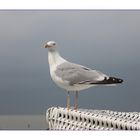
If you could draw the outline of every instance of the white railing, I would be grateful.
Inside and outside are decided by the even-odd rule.
[[[82,109],[78,109],[77,111],[73,109],[67,110],[66,108],[56,107],[52,107],[47,110],[46,115],[47,122],[49,123],[49,130],[140,130],[140,113],[138,112],[119,112],[107,110],[94,110]]]

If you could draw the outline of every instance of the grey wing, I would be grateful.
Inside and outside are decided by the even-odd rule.
[[[98,71],[90,69],[86,67],[79,65],[67,62],[63,62],[65,63],[59,65],[58,67],[57,65],[57,68],[55,72],[58,77],[62,78],[62,80],[64,80],[68,81],[70,85],[79,84],[84,84],[97,83],[102,80],[104,80],[105,77],[108,77],[106,75]]]

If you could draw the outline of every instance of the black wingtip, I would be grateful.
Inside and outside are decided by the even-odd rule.
[[[93,82],[95,83],[90,83],[93,84],[116,84],[123,83],[123,79],[112,77],[108,77],[110,78],[105,77],[104,80],[96,82],[97,83]]]
[[[119,78],[113,77],[109,77],[107,80],[107,78],[102,81],[106,82],[108,84],[116,84],[124,82],[122,81],[124,80]]]
[[[114,77],[109,77],[109,78],[105,80],[104,78],[104,82],[108,83],[109,84],[118,84],[123,82],[123,79],[118,78]]]
[[[123,79],[118,79],[118,83],[123,83]]]

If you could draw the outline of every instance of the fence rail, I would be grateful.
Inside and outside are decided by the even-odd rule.
[[[121,112],[106,110],[96,110],[82,109],[78,109],[77,111],[73,109],[67,110],[66,108],[58,107],[52,107],[47,110],[46,115],[47,122],[49,123],[49,130],[140,130],[140,112]]]

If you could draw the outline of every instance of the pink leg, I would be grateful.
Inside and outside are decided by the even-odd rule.
[[[70,92],[68,90],[67,95],[67,108],[69,111],[70,107],[70,94],[69,96]]]
[[[75,102],[74,109],[77,110],[78,106],[78,91],[76,91],[75,96]]]

